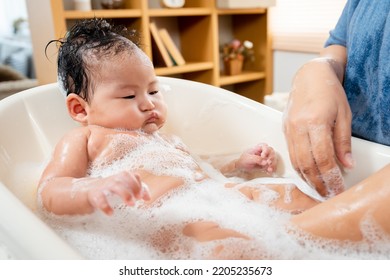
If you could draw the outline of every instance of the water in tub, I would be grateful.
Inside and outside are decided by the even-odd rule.
[[[185,180],[185,185],[172,191],[146,208],[142,201],[134,207],[127,207],[116,201],[114,216],[106,216],[98,211],[91,215],[77,216],[58,216],[42,211],[39,215],[64,239],[87,258],[94,259],[203,259],[212,258],[215,248],[225,248],[220,257],[246,258],[307,259],[388,259],[390,255],[390,242],[371,222],[365,223],[363,230],[370,241],[363,244],[352,244],[322,240],[314,240],[304,234],[296,235],[289,233],[288,221],[290,214],[273,208],[267,205],[277,194],[270,191],[263,191],[263,203],[257,203],[249,200],[234,188],[229,189],[224,187],[225,177],[205,163],[201,164],[212,179],[199,180],[201,174],[193,174],[194,161],[176,154],[175,150],[161,143],[160,136],[139,137],[136,149],[122,149],[122,153],[115,162],[108,164],[100,163],[91,166],[90,176],[107,176],[124,169],[133,170],[141,167],[155,174],[165,174],[179,176]],[[233,229],[250,237],[250,239],[232,238],[208,242],[199,242],[182,234],[183,226],[189,222],[199,220],[214,221],[223,227]],[[263,189],[262,180],[278,183],[280,178],[254,179],[251,184]],[[179,165],[172,159],[181,159]],[[122,136],[118,143],[125,141]]]

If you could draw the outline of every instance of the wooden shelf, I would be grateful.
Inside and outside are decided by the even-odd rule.
[[[235,14],[239,15],[239,14],[243,15],[248,14],[263,14],[267,13],[267,9],[261,8],[256,8],[252,9],[218,9],[217,12],[218,15],[235,15]]]
[[[67,19],[73,19],[94,18],[94,17],[101,18],[134,18],[141,17],[142,15],[142,11],[137,9],[132,10],[128,9],[122,9],[120,10],[103,10],[81,11],[64,11],[64,18]]]
[[[238,93],[256,100],[262,102],[265,95],[272,92],[272,53],[268,30],[268,9],[263,8],[243,9],[217,9],[217,0],[186,0],[185,7],[177,9],[159,8],[155,0],[125,0],[125,9],[113,10],[96,9],[91,11],[80,11],[70,10],[72,0],[51,0],[52,13],[55,32],[58,37],[62,37],[76,20],[96,17],[108,19],[139,31],[142,35],[142,45],[146,54],[151,58],[156,67],[156,74],[162,76],[171,76],[180,77],[221,87],[226,87]],[[232,76],[224,76],[219,52],[220,46],[233,38],[252,41],[254,45],[255,62],[251,64],[245,64],[243,74]],[[161,67],[159,65],[166,65],[159,54],[149,30],[149,24],[152,20],[160,28],[166,28],[175,42],[186,62],[183,66]]]
[[[260,80],[265,78],[266,74],[263,72],[243,71],[241,74],[229,76],[221,74],[219,81],[220,82],[220,86],[231,85],[233,84],[246,82]]]
[[[160,68],[162,67],[157,67],[155,70],[157,75],[163,76],[179,74],[192,72],[208,70],[212,70],[214,66],[215,65],[211,62],[197,62],[193,63],[189,62],[186,62],[186,64],[181,66],[166,67]]]
[[[211,15],[213,11],[209,8],[183,8],[181,9],[150,9],[149,12],[149,16],[154,17],[166,17],[185,16],[198,16]]]

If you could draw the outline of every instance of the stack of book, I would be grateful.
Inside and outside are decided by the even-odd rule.
[[[185,61],[179,49],[173,40],[166,28],[157,28],[156,22],[150,22],[150,31],[155,44],[160,55],[165,65],[168,67],[184,65]]]

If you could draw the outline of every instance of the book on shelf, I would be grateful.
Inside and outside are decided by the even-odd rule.
[[[167,67],[171,67],[174,66],[173,62],[168,52],[168,51],[164,45],[161,38],[160,37],[158,29],[155,23],[154,22],[150,22],[149,26],[152,37],[157,47],[159,53],[164,63]]]
[[[180,66],[185,64],[185,60],[181,53],[179,49],[168,32],[166,28],[162,28],[160,29],[159,30],[159,34],[162,41],[165,47],[176,65]]]

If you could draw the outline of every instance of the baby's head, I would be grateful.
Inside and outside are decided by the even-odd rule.
[[[159,89],[157,80],[151,60],[129,37],[134,37],[134,32],[129,32],[124,28],[112,26],[104,20],[98,19],[91,19],[77,23],[60,42],[60,47],[58,59],[58,74],[60,87],[66,92],[66,102],[69,114],[76,121],[83,125],[96,125],[104,127],[131,130],[139,129],[149,132],[155,131],[162,127],[166,118],[166,105]]]
[[[109,24],[106,20],[94,18],[78,22],[74,25],[63,39],[51,41],[60,43],[58,58],[58,80],[60,88],[66,96],[73,92],[87,101],[93,93],[95,76],[99,73],[99,63],[103,60],[110,59],[121,54],[133,51],[138,51],[139,38],[134,30],[130,31],[122,26],[117,26]]]

